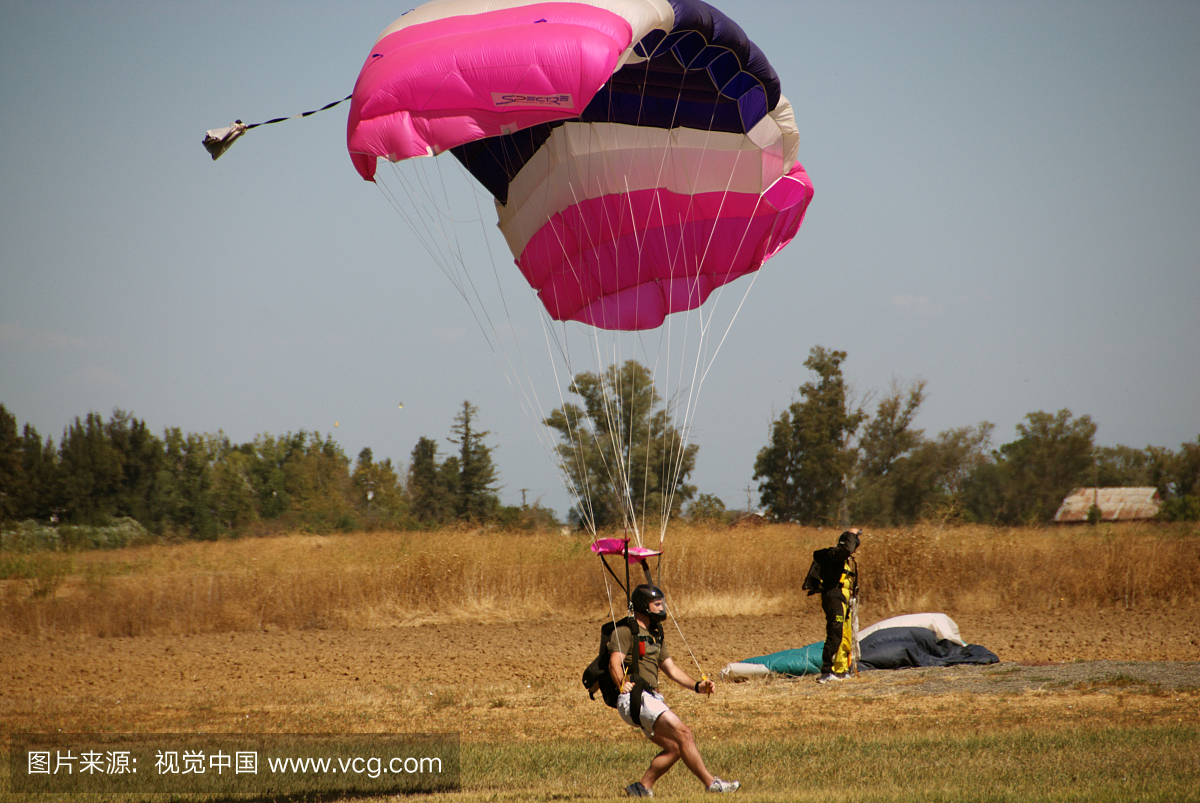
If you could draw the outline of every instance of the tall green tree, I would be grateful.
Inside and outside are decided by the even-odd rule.
[[[1018,425],[1019,440],[1001,447],[1004,459],[1018,495],[1017,515],[1021,521],[1050,521],[1065,497],[1074,487],[1088,484],[1091,479],[1093,442],[1097,427],[1088,414],[1074,418],[1069,410],[1063,409],[1052,415],[1041,411],[1028,414],[1025,423]]]
[[[220,532],[220,524],[213,498],[213,475],[212,466],[215,460],[211,441],[206,437],[192,433],[184,434],[180,428],[168,428],[164,434],[164,455],[158,484],[161,502],[167,522],[201,540],[215,540]]]
[[[333,529],[347,529],[353,526],[350,492],[349,460],[339,445],[329,436],[323,438],[317,433],[300,433],[307,436],[301,441],[300,447],[289,454],[283,466],[285,485],[290,504],[289,513],[301,527],[323,533]]]
[[[124,455],[111,441],[103,420],[99,414],[89,412],[83,421],[78,417],[65,431],[60,443],[59,480],[59,503],[65,515],[64,521],[75,524],[107,524],[111,517],[117,514],[124,475]]]
[[[259,495],[253,485],[251,468],[254,457],[238,448],[233,448],[228,439],[222,435],[217,441],[216,460],[212,467],[211,496],[214,514],[222,527],[230,531],[243,530],[259,520]]]
[[[561,467],[578,500],[575,517],[594,529],[629,523],[655,522],[679,513],[684,503],[691,499],[697,490],[686,482],[694,468],[698,446],[685,442],[685,433],[673,423],[673,405],[662,401],[655,387],[651,371],[633,359],[610,367],[602,374],[587,372],[575,375],[569,391],[582,400],[583,406],[568,402],[552,412],[543,422],[558,433],[562,443],[556,448]]]
[[[728,512],[724,503],[720,498],[712,494],[700,493],[691,503],[684,512],[685,517],[692,523],[723,523],[729,520]]]
[[[28,494],[27,487],[28,483],[24,473],[21,459],[23,442],[18,433],[17,419],[0,403],[0,527],[18,516],[22,499]]]
[[[1155,473],[1160,479],[1159,484],[1165,503],[1160,513],[1164,519],[1193,521],[1200,520],[1200,436],[1195,441],[1181,444],[1179,453],[1171,453],[1167,450],[1162,450],[1154,454]]]
[[[248,467],[252,484],[259,498],[258,507],[259,514],[265,519],[278,519],[290,510],[292,506],[286,467],[295,454],[303,453],[308,434],[303,430],[295,434],[289,433],[280,437],[264,434],[257,436],[252,443],[244,445],[239,449],[252,457]]]
[[[161,509],[158,501],[157,482],[164,451],[162,441],[151,433],[143,421],[120,409],[115,409],[105,427],[105,434],[115,450],[121,454],[121,478],[114,500],[116,515],[133,518],[148,527],[161,517]]]
[[[1188,495],[1200,498],[1200,435],[1195,441],[1182,444],[1175,463],[1171,481],[1173,496],[1183,496]]]
[[[841,365],[848,354],[815,346],[803,365],[818,376],[800,387],[801,400],[792,403],[771,425],[768,444],[759,451],[754,467],[762,505],[776,520],[815,524],[837,523],[847,484],[855,460],[855,451],[850,442],[865,416],[862,409],[849,404]]]
[[[994,427],[987,421],[975,426],[962,427],[944,431],[932,440],[923,439],[907,456],[899,460],[894,473],[896,491],[892,516],[897,523],[912,523],[928,518],[957,520],[962,518],[966,502],[964,496],[971,478],[984,464],[990,464],[991,433]]]
[[[433,525],[447,522],[452,517],[452,503],[438,455],[438,446],[435,440],[421,436],[411,452],[408,480],[408,486],[412,516],[418,522],[425,525]]]
[[[17,517],[21,519],[33,519],[50,522],[55,515],[57,499],[58,451],[51,438],[47,437],[43,443],[37,429],[26,423],[22,431],[20,456],[23,480],[18,487],[19,499],[17,507]]]
[[[1093,483],[1098,487],[1142,487],[1155,485],[1153,455],[1152,451],[1118,445],[1113,447],[1095,447],[1093,457]]]
[[[497,493],[498,474],[491,455],[491,448],[484,443],[484,439],[491,432],[479,430],[473,426],[478,416],[478,408],[464,400],[462,409],[455,419],[449,441],[459,447],[456,465],[457,480],[454,484],[452,496],[455,516],[458,520],[480,522],[493,518],[499,510],[499,500]]]
[[[1075,487],[1091,485],[1094,481],[1093,444],[1096,426],[1088,415],[1075,418],[1069,410],[1061,409],[1055,415],[1040,411],[1027,414],[1024,422],[1017,425],[1018,438],[993,453],[993,463],[980,467],[971,480],[967,503],[969,518],[979,521],[1012,524],[1050,522],[1065,496]]]
[[[408,506],[405,492],[390,458],[375,462],[372,450],[365,446],[359,454],[354,471],[351,476],[355,504],[366,518],[368,526],[373,522],[384,522],[395,525],[403,523],[408,516]]]
[[[894,380],[890,393],[879,402],[875,415],[866,421],[858,443],[859,455],[849,504],[854,521],[869,521],[879,524],[899,523],[907,519],[914,500],[906,498],[922,492],[925,483],[921,477],[914,475],[914,469],[923,468],[909,459],[916,448],[924,442],[923,431],[912,428],[912,422],[925,398],[925,380],[913,380],[906,389]]]

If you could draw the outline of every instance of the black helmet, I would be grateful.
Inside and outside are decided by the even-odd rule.
[[[860,541],[858,533],[851,531],[845,531],[839,538],[837,546],[844,549],[852,555],[858,548]]]
[[[666,612],[654,613],[649,609],[652,602],[665,599],[663,592],[657,587],[647,584],[643,584],[634,588],[630,598],[634,611],[646,615],[654,622],[663,622],[666,617]]]

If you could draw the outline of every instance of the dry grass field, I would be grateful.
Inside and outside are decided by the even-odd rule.
[[[605,577],[585,538],[456,532],[294,536],[60,555],[3,555],[8,579],[0,581],[0,717],[2,732],[460,733],[464,752],[464,791],[445,796],[452,800],[606,799],[640,774],[652,752],[643,739],[579,686],[579,673],[595,652],[597,626],[610,615]],[[919,529],[867,533],[860,555],[863,625],[900,613],[940,610],[956,620],[965,639],[998,653],[1001,665],[869,673],[830,689],[802,679],[723,684],[711,698],[674,690],[668,701],[694,727],[715,771],[744,780],[748,800],[814,800],[844,786],[821,768],[849,750],[859,764],[860,800],[960,799],[973,773],[1002,778],[984,799],[1031,799],[1023,784],[1052,784],[1040,799],[1187,800],[1200,782],[1200,533],[1191,528],[1105,527],[1058,530]],[[671,530],[662,577],[679,624],[667,631],[679,664],[694,675],[715,675],[731,661],[818,641],[824,630],[818,602],[798,590],[813,549],[833,543],[837,533],[782,526],[745,530]],[[949,752],[967,760],[1005,750],[1014,756],[1042,738],[1049,741],[1016,764],[957,771],[915,795],[875,780]],[[1080,756],[1103,750],[1109,764],[1071,774],[1038,763],[1056,750]],[[681,765],[658,785],[659,796],[686,797],[698,787]]]

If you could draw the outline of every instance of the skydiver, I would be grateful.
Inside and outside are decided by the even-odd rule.
[[[638,630],[636,639],[628,625],[616,626],[609,641],[609,673],[620,692],[616,706],[623,720],[634,728],[640,726],[646,737],[663,749],[652,761],[641,780],[626,787],[625,792],[631,797],[653,797],[652,787],[680,758],[710,793],[735,792],[740,786],[739,781],[725,782],[708,771],[697,747],[692,731],[666,704],[658,689],[659,671],[679,685],[699,693],[710,694],[716,690],[712,680],[695,681],[674,663],[665,645],[661,624],[667,616],[662,590],[644,583],[633,590],[631,599]],[[640,722],[636,725],[630,714],[631,693],[635,688],[641,689]],[[627,656],[632,649],[639,649],[638,678],[629,677]]]
[[[826,619],[826,636],[822,656],[821,673],[817,679],[818,683],[824,684],[846,679],[849,675],[853,633],[850,601],[857,596],[857,566],[853,555],[859,546],[861,529],[851,528],[840,535],[836,546],[818,550],[813,553],[813,561],[802,587],[810,595],[820,592],[822,606]]]

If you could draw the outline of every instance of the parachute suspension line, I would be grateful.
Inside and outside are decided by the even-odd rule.
[[[720,296],[709,303],[707,317],[703,305],[685,311],[683,327],[685,333],[684,356],[688,353],[686,339],[693,311],[698,319],[698,334],[690,381],[685,383],[686,360],[680,359],[676,381],[680,394],[684,394],[684,404],[681,410],[675,396],[668,390],[667,395],[672,431],[667,447],[671,465],[667,473],[667,490],[661,501],[660,548],[663,543],[670,512],[674,509],[674,498],[678,488],[678,482],[687,456],[690,437],[690,423],[698,403],[700,388],[696,382],[700,364],[704,361],[709,323],[715,314],[715,305]],[[682,272],[690,283],[689,295],[698,294],[701,272],[709,246],[697,249],[696,244],[680,238],[674,259],[682,260],[687,268]],[[665,169],[671,149],[678,141],[677,131],[672,127],[663,147],[659,170],[661,174]],[[700,163],[688,170],[689,175],[704,175],[708,149],[701,149]],[[681,74],[673,118],[678,114],[686,74]],[[688,212],[692,209],[697,199],[694,185],[688,195]],[[706,138],[711,135],[715,110],[710,118]],[[727,188],[733,174],[732,170],[726,184]],[[667,327],[675,325],[672,319]],[[710,233],[709,244],[714,234]]]
[[[659,515],[659,550],[663,548],[667,526],[673,505],[675,486],[679,474],[673,470],[665,470],[668,464],[674,464],[673,443],[663,442],[664,453],[660,457]],[[669,412],[669,422],[672,429],[671,442],[678,422],[673,393],[670,385],[672,360],[671,351],[674,341],[673,334],[675,323],[673,317],[668,314],[665,324],[665,331],[661,341],[666,347],[667,382],[663,398]],[[660,187],[677,137],[673,124],[678,112],[680,100],[677,93],[672,119],[672,126],[666,128],[655,178],[655,185]],[[666,254],[671,264],[681,260],[686,261],[686,241],[681,237],[675,248],[675,254]],[[664,229],[668,224],[667,215],[662,206],[661,194],[655,198],[659,218]],[[687,339],[688,327],[684,325],[684,343],[680,345],[683,353],[687,353]],[[645,90],[643,85],[639,113],[644,106]],[[686,70],[680,76],[680,92],[685,78]],[[646,70],[649,75],[649,57],[646,62]],[[653,375],[658,376],[657,364]],[[651,459],[647,449],[647,463]],[[672,269],[671,276],[677,272]],[[661,572],[661,559],[659,566]]]
[[[443,272],[447,274],[448,269],[444,262],[444,255],[437,250],[433,244],[436,240],[431,232],[429,223],[414,204],[414,214],[410,214],[409,210],[400,203],[396,195],[389,186],[376,180],[375,186],[418,239],[422,246]],[[401,183],[406,183],[395,166],[391,164],[394,174]],[[422,226],[418,226],[414,218],[419,219]],[[421,236],[422,227],[425,231],[427,236]],[[412,197],[411,192],[408,197]]]
[[[610,610],[610,619],[615,624],[617,620],[613,603],[613,596],[610,583],[608,577],[602,573],[605,585],[606,593]],[[607,564],[605,562],[605,568],[607,568]],[[603,562],[603,557],[600,558]]]
[[[662,480],[667,478],[661,470],[652,472],[655,456],[651,448],[646,448],[641,468],[642,486],[640,490],[641,508],[644,514],[650,491],[650,480],[655,473],[659,476],[658,489],[659,493],[658,520],[661,547],[672,503],[673,493],[663,493]],[[672,319],[669,313],[666,317],[666,326],[659,336],[659,348],[655,349],[656,356],[651,371],[652,384],[651,397],[658,392],[653,378],[659,376],[658,363],[662,356],[663,343],[667,348],[667,366],[671,364],[670,355]],[[663,138],[663,146],[656,173],[655,186],[661,186],[663,173],[669,157],[674,136],[670,130],[666,128]],[[652,219],[656,213],[661,229],[668,227],[667,217],[662,206],[662,195],[656,193],[652,199],[652,207],[648,211]],[[636,213],[632,203],[633,194],[629,188],[628,170],[620,170],[619,174],[624,176],[626,205],[621,206],[622,218],[627,211],[632,218]],[[634,267],[640,277],[642,268],[640,258],[645,246],[640,238],[651,236],[649,226],[643,235],[635,226],[632,235],[638,242],[635,251],[640,262]],[[652,406],[645,419],[647,447],[652,446],[654,441],[654,421]],[[644,526],[644,522],[637,522],[637,507],[633,504],[631,487],[627,481],[624,486],[628,497],[629,517],[635,521],[635,526]],[[632,461],[634,457],[632,446],[635,433],[631,427],[627,435],[629,439],[629,464],[625,470],[630,474],[633,468]],[[635,334],[643,354],[649,353],[643,338],[644,333],[640,331]],[[638,121],[640,121],[646,95],[644,85],[639,101]],[[668,388],[663,400],[670,406],[671,393]],[[632,387],[628,390],[631,400],[635,396],[637,389]],[[668,455],[664,454],[659,462],[666,465]],[[651,139],[649,132],[641,132],[639,135]],[[645,69],[649,74],[649,57],[645,63]],[[631,424],[641,416],[631,416]],[[640,303],[640,295],[635,298],[635,304]],[[615,231],[621,230],[618,222]]]
[[[489,320],[486,325],[480,314],[485,305],[473,302],[463,278],[465,263],[455,225],[447,226],[445,222],[458,223],[439,207],[432,183],[424,174],[423,165],[414,164],[420,160],[407,160],[406,165],[415,174],[411,181],[404,170],[392,163],[392,174],[404,191],[402,195],[412,206],[411,213],[404,205],[397,194],[379,182],[375,182],[393,207],[402,218],[468,306],[480,330],[493,353],[497,351],[495,328]],[[442,178],[441,189],[445,198],[445,184]],[[435,246],[440,242],[443,252]],[[448,197],[445,208],[449,209]]]
[[[576,511],[580,517],[580,521],[594,538],[596,534],[594,518],[589,513],[582,501],[589,479],[587,473],[582,473],[579,478],[586,484],[583,491],[579,488],[575,477],[567,469],[567,460],[573,457],[576,466],[583,466],[581,439],[576,435],[578,422],[569,415],[566,398],[562,389],[563,379],[559,374],[555,348],[560,355],[564,355],[570,350],[568,344],[554,332],[552,323],[548,323],[548,316],[543,309],[540,319],[543,335],[559,400],[559,410],[563,412],[564,424],[568,435],[569,445],[557,445],[554,450],[556,465],[560,466],[560,476],[565,487],[576,503]],[[569,364],[569,358],[564,356],[565,361]]]
[[[589,505],[584,504],[584,499],[591,499],[589,473],[584,469],[585,463],[581,438],[578,434],[578,422],[566,413],[567,403],[563,390],[563,378],[559,375],[558,362],[555,358],[556,350],[571,376],[569,346],[564,330],[562,338],[555,332],[554,323],[544,305],[535,303],[539,313],[544,341],[559,400],[559,409],[564,411],[564,422],[570,446],[565,455],[563,445],[550,446],[552,462],[560,466],[560,477],[565,488],[575,501],[581,524],[594,536],[596,532],[595,519]],[[538,190],[545,196],[549,195],[551,165],[547,159],[547,172]],[[576,473],[584,484],[583,488],[578,487],[577,480],[567,469],[567,462],[572,456],[576,466],[582,469]],[[566,248],[559,233],[555,230],[560,249],[566,254]],[[548,426],[543,419],[539,432],[540,440]]]
[[[580,427],[586,421],[566,415],[567,401],[563,388],[565,384],[574,386],[575,369],[568,332],[569,321],[554,321],[544,305],[538,304],[544,336],[560,404],[564,416],[578,477],[574,477],[563,467],[564,484],[575,500],[581,521],[594,537],[597,532],[595,512],[592,502],[595,498],[591,473],[587,463],[587,451],[583,439],[586,434]],[[583,277],[577,264],[567,258],[567,248],[563,238],[564,227],[553,231],[566,264],[577,282],[582,283]],[[547,159],[547,172],[539,187],[544,196],[550,196],[552,164]],[[576,187],[576,181],[568,175],[566,184],[572,194],[572,203],[577,206],[581,200]],[[559,375],[559,364],[555,357],[556,352],[567,372],[566,378]],[[565,457],[559,452],[560,459],[565,465]],[[580,479],[584,485],[581,489],[577,484]]]
[[[530,417],[541,425],[535,427],[537,437],[547,451],[552,464],[567,459],[549,437],[543,418],[541,403],[528,364],[525,360],[507,300],[504,296],[499,271],[495,264],[494,255],[489,248],[496,282],[509,323],[509,330],[515,344],[520,363],[523,368],[529,392],[522,391],[527,401],[532,394]],[[570,364],[569,345],[565,339],[552,336],[552,323],[546,308],[534,298],[533,305],[538,311],[545,343],[551,358],[549,361],[561,407],[566,405],[557,362],[552,355],[555,346],[566,364]],[[582,493],[568,472],[560,472],[560,477],[567,491],[576,501],[582,524],[595,536],[596,528],[594,512],[589,505],[581,504],[584,498],[591,499],[590,486],[590,474],[586,470],[579,472],[585,484]],[[578,423],[568,416],[564,416],[576,465],[585,466],[584,453],[578,431]],[[543,192],[548,193],[548,182],[543,182]],[[475,195],[477,206],[480,195],[476,190]],[[479,218],[482,227],[482,212]]]
[[[673,505],[675,485],[678,477],[677,472],[664,470],[671,457],[672,444],[664,440],[663,445],[665,452],[658,456],[657,474],[659,548],[661,552],[665,539],[665,535]],[[658,361],[662,358],[664,346],[666,350],[666,368],[667,385],[663,392],[663,402],[670,413],[669,421],[672,429],[671,441],[673,442],[675,425],[674,394],[670,386],[674,324],[674,320],[669,313],[665,321],[665,326],[659,336],[659,346],[655,351],[655,364],[652,370],[652,378],[659,375]],[[664,129],[663,142],[655,176],[655,186],[661,186],[677,135],[672,126]],[[644,479],[642,492],[643,510],[647,499],[654,456],[651,448],[647,448],[643,470]],[[653,200],[654,205],[652,214],[656,214],[664,231],[669,225],[661,193],[656,193]],[[652,411],[646,418],[648,447],[652,446],[656,434],[663,435],[667,433],[654,433],[655,421]],[[643,81],[639,100],[638,123],[645,108],[647,82]],[[675,255],[667,254],[669,260],[674,262],[679,252],[686,247],[682,237],[677,245]],[[654,54],[649,54],[644,62],[646,75],[650,75],[650,63]],[[678,111],[680,100],[677,93],[672,122]],[[683,329],[685,340],[681,347],[686,355],[686,342],[687,326]],[[662,567],[660,556],[659,566],[660,576]],[[681,73],[681,91],[684,78]],[[643,342],[642,351],[647,351]],[[642,268],[638,265],[639,274]]]
[[[430,182],[426,181],[419,166],[412,166],[413,172],[417,174],[411,182],[404,174],[403,170],[393,165],[393,173],[413,208],[413,215],[408,214],[395,193],[384,191],[386,196],[430,254],[469,308],[490,349],[496,354],[495,327],[488,321],[486,326],[480,316],[482,304],[473,303],[462,275],[466,271],[455,268],[465,264],[455,227],[446,225],[447,220],[456,222],[439,208]],[[423,198],[429,205],[423,210],[418,201]],[[433,245],[440,242],[445,251],[440,253]],[[422,227],[416,226],[412,220],[413,216],[421,221]],[[418,160],[406,160],[410,164]]]
[[[575,487],[575,480],[568,475],[566,483],[569,490],[576,499],[578,512],[592,533],[596,533],[596,525],[594,505],[595,495],[591,486],[591,473],[587,465],[587,452],[583,443],[586,432],[580,430],[578,421],[572,421],[568,418],[566,422],[579,477],[586,485],[582,489]],[[595,445],[605,471],[614,486],[620,487],[622,474],[618,471],[614,476],[613,468],[603,445],[602,433],[597,432],[589,439]],[[573,384],[576,371],[571,358],[567,339],[555,337],[553,341],[568,371],[568,378]],[[578,178],[568,174],[565,179],[572,196],[573,203],[577,206],[582,202]],[[604,362],[600,356],[599,335],[593,332],[592,337],[597,356],[596,361],[602,381],[601,388],[605,387],[603,366]],[[583,283],[579,262],[564,257],[564,262],[577,282]],[[549,333],[553,326],[548,320],[548,314],[543,310],[543,332],[547,339],[547,348],[553,352]],[[593,238],[595,234],[589,227],[583,226],[582,230],[575,233],[587,236],[593,249],[597,244]],[[569,256],[561,236],[556,232],[559,246],[565,257]],[[565,409],[566,401],[561,390],[562,385],[561,380],[557,382],[561,402]],[[549,193],[549,180],[542,182],[543,191]],[[552,358],[556,379],[558,379],[556,362]],[[569,322],[562,322],[563,335]],[[588,127],[589,134],[594,134],[594,128]]]
[[[707,680],[707,675],[700,665],[685,636],[677,618],[674,614],[673,609],[673,604],[667,603],[666,608],[669,616],[676,627],[677,631],[695,666],[698,672]],[[665,590],[660,588],[663,592],[665,599],[667,595]]]
[[[757,271],[751,271],[754,273],[711,355],[706,354],[710,328],[715,318],[715,307],[725,292],[726,284],[715,289],[715,297],[708,301],[709,312],[706,320],[702,306],[696,309],[700,322],[700,335],[695,360],[692,367],[692,379],[687,399],[687,408],[684,412],[684,420],[689,422],[694,412],[692,405],[697,404],[704,382],[721,349],[757,278]],[[690,438],[690,430],[684,427],[670,486],[673,496],[687,451],[687,442]],[[722,210],[737,171],[737,164],[744,154],[739,150],[727,177],[725,189],[722,193],[721,206]],[[695,259],[697,266],[702,265],[715,237],[715,226]],[[739,246],[743,244],[751,229],[752,222],[762,200],[761,194],[747,219]],[[681,362],[679,381],[682,387],[684,366]],[[713,130],[712,121],[716,116],[712,117],[706,134],[711,135]],[[700,274],[697,270],[694,276],[698,284]],[[705,148],[700,159],[706,158],[707,152]],[[694,203],[694,194],[689,198],[689,203]]]
[[[621,489],[627,487],[627,474],[623,469],[623,461],[614,459],[621,454],[620,441],[614,439],[614,427],[608,426],[598,431],[594,431],[590,438],[606,475],[614,488]],[[591,485],[591,473],[586,464],[586,451],[583,447],[583,437],[587,434],[575,426],[572,435],[579,472],[587,484],[585,488],[587,502],[576,493],[581,515],[587,515],[590,528],[594,534],[596,530],[593,489]],[[604,367],[610,363],[601,350],[601,330],[592,329],[584,331],[590,333],[600,384],[602,407],[605,419],[611,423],[618,420],[609,396],[609,377]],[[577,374],[566,339],[554,339],[569,374],[568,380],[573,384]],[[575,203],[579,203],[581,199],[577,179],[568,178],[567,183]],[[565,260],[577,279],[582,281],[577,266],[569,260]],[[621,504],[622,518],[627,521],[626,504]],[[595,235],[591,229],[585,228],[582,233],[591,238]],[[569,323],[562,321],[561,326],[565,330]],[[566,255],[565,245],[560,241],[560,246]],[[639,533],[637,540],[639,547],[641,542]],[[604,448],[606,441],[610,448]],[[627,494],[618,494],[623,498]],[[593,239],[590,244],[596,245]]]
[[[600,422],[592,422],[594,430],[591,440],[609,483],[617,492],[617,503],[627,531],[632,527],[636,543],[640,546],[642,542],[640,529],[631,495],[629,466],[623,456],[631,451],[632,440],[623,423],[614,394],[620,399],[625,390],[618,385],[623,379],[619,349],[619,337],[613,334],[611,344],[614,348],[606,354],[602,346],[602,330],[594,329],[589,331],[598,378],[602,418]],[[596,239],[606,227],[613,232],[620,231],[620,219],[613,222],[606,207],[603,211],[605,217],[594,227],[584,226],[576,233],[594,249],[600,245]],[[580,443],[575,449],[581,474],[589,480],[587,503],[579,506],[588,509],[593,532],[595,528],[592,490],[582,442],[583,431],[572,437]],[[566,183],[577,206],[586,195],[588,188],[581,185],[580,177],[568,174]],[[559,351],[567,365],[571,383],[577,374],[569,353],[560,345]],[[582,281],[579,271],[581,265],[571,259],[563,259],[577,280]],[[596,128],[588,125],[588,135],[595,136]],[[603,187],[598,185],[595,189],[597,195],[602,194]],[[560,239],[559,244],[567,257],[566,246]],[[605,369],[611,365],[612,373]],[[607,152],[603,158],[609,161]]]
[[[635,385],[627,388],[619,386],[614,388],[618,399],[629,399],[629,410],[618,410],[624,415],[617,422],[618,431],[622,439],[622,449],[617,455],[628,455],[627,459],[621,461],[623,495],[627,509],[627,520],[632,522],[639,546],[643,545],[644,514],[649,476],[650,448],[646,449],[646,465],[642,465],[641,505],[634,504],[633,471],[634,445],[637,434],[636,430],[641,417],[637,411],[637,400],[639,389]],[[642,266],[640,262],[644,242],[639,241],[635,251],[639,256],[639,262],[635,267],[640,279]],[[632,199],[627,172],[623,176],[625,198]],[[616,381],[624,384],[627,380],[624,371],[618,369],[615,374]],[[618,232],[626,211],[624,204],[616,227]],[[628,213],[632,218],[634,211],[631,199],[628,205]],[[643,511],[643,520],[639,522],[638,509]],[[628,381],[635,384],[638,378],[630,376]],[[647,446],[650,446],[650,433],[647,431]],[[651,371],[651,377],[655,375],[657,364]],[[655,391],[652,383],[651,392]],[[635,303],[640,303],[640,297]]]
[[[714,312],[719,295],[709,303],[707,318],[703,305],[685,311],[684,328],[687,333],[694,312],[698,322],[698,333],[690,380],[685,383],[684,373],[687,368],[686,360],[680,359],[676,383],[684,402],[682,412],[674,401],[669,407],[672,427],[668,452],[663,458],[670,457],[670,466],[667,472],[667,491],[662,500],[663,515],[660,531],[660,548],[664,541],[669,512],[674,509],[674,500],[687,456],[690,437],[690,423],[698,407],[700,388],[696,381],[699,368],[705,357],[708,327]],[[692,284],[691,292],[698,292],[701,268],[704,263],[707,248],[702,251],[679,255],[686,262],[691,262],[685,275]],[[695,245],[681,240],[679,246],[681,250]],[[694,192],[689,198],[689,207],[696,202]],[[702,171],[705,155],[696,171]],[[684,357],[688,353],[685,346]]]
[[[585,486],[581,489],[577,486],[577,479],[564,467],[563,473],[569,489],[576,500],[577,511],[593,537],[597,535],[597,530],[593,502],[595,498],[590,469],[587,464],[587,456],[583,440],[586,433],[580,430],[580,418],[573,418],[560,388],[560,409],[564,411],[564,417],[570,441],[570,446],[577,469],[575,473]],[[568,380],[573,386],[574,382],[573,374],[570,369],[569,348],[563,349],[566,344],[559,342],[560,353],[564,354],[568,367]],[[561,381],[557,376],[557,368],[555,368],[556,380]]]
[[[696,396],[695,371],[693,366],[692,381],[688,383],[682,422],[676,398],[669,385],[672,361],[669,350],[674,342],[671,333],[675,324],[675,320],[668,315],[666,339],[667,346],[668,386],[664,390],[664,397],[670,417],[670,436],[663,445],[664,485],[659,501],[659,547],[662,548],[687,450],[688,424],[694,411],[693,402]],[[691,250],[685,238],[680,238],[674,254],[669,256],[672,262],[681,261],[685,268],[683,273],[690,283],[689,295],[697,291],[704,256]],[[675,127],[670,127],[664,140],[655,184],[660,185],[672,150],[679,140]],[[698,306],[695,311],[700,322],[699,341],[696,346],[696,360],[701,360],[705,338],[704,310]],[[683,327],[684,342],[681,346],[684,355],[688,354],[687,341],[693,309],[685,311]],[[676,382],[679,393],[683,394],[685,361],[681,358]],[[679,93],[676,98],[672,121],[677,118],[686,72],[680,75]],[[700,164],[688,173],[698,176],[703,174],[707,151],[702,151]],[[695,204],[694,184],[688,194],[688,210]],[[660,205],[659,212],[663,225],[667,225],[665,212]],[[712,121],[711,117],[709,127],[711,133]]]
[[[452,184],[444,169],[445,159],[434,159],[431,163],[423,159],[406,160],[402,166],[389,162],[399,193],[387,182],[380,180],[375,183],[389,203],[413,233],[458,293],[463,298],[502,370],[504,377],[530,420],[541,424],[541,403],[518,337],[509,299],[504,290],[499,267],[480,205],[482,196],[466,175],[465,168],[459,168],[458,176],[471,195],[475,210],[475,216],[452,215],[449,210],[463,208],[462,203],[452,204],[449,193]],[[500,300],[499,306],[486,302],[465,254],[462,239],[467,224],[480,228]],[[543,426],[533,426],[534,432],[540,445],[554,463],[555,450]],[[499,308],[507,319],[511,347],[501,335],[501,327],[493,314]]]
[[[391,162],[392,173],[404,191],[401,196],[389,191],[389,198],[394,208],[404,216],[407,223],[434,258],[443,273],[475,313],[475,309],[460,277],[460,272],[454,268],[463,262],[456,235],[448,231],[447,220],[456,223],[439,205],[431,183],[424,174],[425,163],[409,159],[402,167]],[[400,198],[405,198],[413,206],[411,215],[407,214]],[[414,217],[422,223],[419,228],[411,221]],[[441,243],[442,251],[435,250],[436,243]],[[410,170],[413,174],[411,180],[406,172]]]
[[[459,171],[467,186],[471,188],[477,214],[476,219],[479,225],[482,240],[488,244],[487,252],[494,282],[507,323],[507,327],[516,356],[515,365],[512,356],[503,346],[504,342],[491,319],[477,290],[476,295],[493,329],[493,333],[502,353],[502,357],[508,368],[505,372],[506,380],[516,393],[528,415],[532,411],[534,415],[538,415],[541,408],[535,384],[529,370],[513,318],[508,298],[505,293],[500,273],[500,269],[490,244],[484,222],[484,214],[480,206],[481,195],[463,174],[464,170],[460,164]],[[549,443],[542,438],[542,429],[535,426],[535,432],[544,447],[549,447]],[[525,382],[514,381],[520,374],[524,374]]]
[[[467,262],[462,256],[462,248],[459,241],[460,233],[457,227],[452,230],[454,242],[454,253],[460,256],[457,263],[461,267],[459,283],[461,293],[466,297],[465,289],[469,287],[474,300],[468,299],[468,304],[474,307],[476,303],[491,333],[485,332],[494,353],[502,349],[497,327],[486,304],[483,303],[483,297],[475,282],[473,273],[466,269]],[[435,159],[434,161],[447,210],[450,208],[449,198],[445,195],[446,187],[446,180],[442,167],[444,159]],[[489,244],[487,251],[495,275],[495,262],[493,253]],[[475,207],[478,213],[478,195],[473,193],[475,200]],[[477,219],[482,229],[482,218],[477,215]],[[507,316],[507,305],[504,310]]]
[[[623,521],[627,532],[632,527],[636,544],[642,547],[642,537],[631,495],[629,464],[624,456],[632,452],[632,435],[626,447],[625,421],[618,400],[625,398],[624,375],[618,364],[614,362],[610,377],[607,371],[601,371],[600,384],[603,409],[603,420],[607,422],[605,435],[612,453],[612,467],[608,468],[610,479],[616,486],[618,494],[617,502],[620,507]],[[597,362],[602,363],[601,355],[597,351]],[[630,423],[634,418],[630,415]]]
[[[412,205],[412,215],[407,211],[391,188],[377,181],[377,185],[416,236],[420,240],[451,284],[465,301],[489,347],[498,358],[502,358],[503,344],[470,274],[467,270],[457,225],[446,226],[446,220],[458,225],[467,221],[457,221],[449,215],[450,201],[446,191],[447,182],[441,168],[441,160],[434,158],[438,182],[429,181],[419,160],[406,161],[414,174],[414,180],[410,181],[402,169],[392,163],[392,173],[405,191],[403,195]],[[441,253],[431,244],[442,242],[446,253]],[[446,212],[441,209],[436,191],[438,187]],[[495,271],[494,255],[489,245],[487,250]],[[476,222],[482,227],[482,215],[477,215]],[[512,386],[512,377],[505,371],[507,381]],[[421,228],[416,225],[414,218],[421,220]],[[474,194],[478,213],[478,196]],[[421,198],[426,202],[423,208]]]

